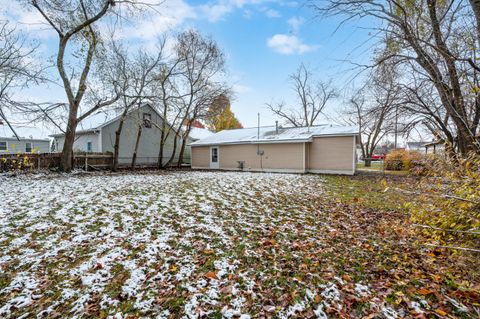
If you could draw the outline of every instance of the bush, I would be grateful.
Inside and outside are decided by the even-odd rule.
[[[392,151],[386,156],[384,165],[386,170],[392,170],[396,171],[405,170],[411,170],[419,166],[423,165],[423,156],[419,152],[413,151],[409,151],[402,149],[398,149]]]
[[[450,159],[443,157],[431,157],[424,161],[424,175],[416,186],[416,190],[420,195],[417,202],[413,201],[407,205],[410,210],[414,222],[436,228],[438,231],[434,232],[434,239],[443,244],[452,244],[457,245],[463,242],[468,243],[469,247],[480,248],[480,242],[477,235],[465,231],[478,232],[480,228],[480,156],[472,155],[463,159]]]

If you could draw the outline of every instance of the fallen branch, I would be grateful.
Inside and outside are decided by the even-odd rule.
[[[450,246],[446,246],[430,244],[421,244],[422,246],[426,246],[438,248],[454,249],[458,250],[462,250],[467,251],[476,252],[480,253],[480,249],[467,248],[463,247]]]
[[[468,202],[473,204],[480,205],[480,202],[463,198],[457,196],[445,194],[425,193],[413,191],[410,191],[399,188],[393,188],[396,190],[407,194],[416,195],[420,195],[436,197],[442,198],[453,199],[461,201]],[[384,192],[388,191],[387,187]]]
[[[476,235],[480,235],[480,232],[473,231],[461,230],[448,229],[436,227],[431,226],[427,225],[417,224],[412,224],[412,226],[416,227],[433,229],[436,230],[450,232],[459,233],[463,233]]]

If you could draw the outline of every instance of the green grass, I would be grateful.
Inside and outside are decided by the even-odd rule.
[[[383,168],[383,163],[380,161],[373,161],[375,162],[371,162],[371,166],[370,167],[366,167],[364,162],[358,162],[356,165],[357,169],[361,169],[376,170],[382,170]]]

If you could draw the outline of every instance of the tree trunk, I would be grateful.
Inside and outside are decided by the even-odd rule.
[[[480,0],[470,0],[470,2],[476,21],[477,36],[477,40],[479,48],[480,48]]]
[[[179,135],[175,132],[173,144],[173,148],[172,153],[168,161],[165,165],[165,167],[168,167],[173,161],[174,160],[177,147],[177,139]]]
[[[189,126],[188,125],[187,130],[183,136],[178,160],[177,167],[181,167],[183,160],[184,152],[186,147],[186,143],[188,139],[189,134],[191,129],[191,126]]]
[[[71,110],[68,121],[67,128],[65,135],[64,143],[62,152],[61,163],[61,170],[65,172],[70,172],[73,167],[73,147],[75,139],[75,133],[77,125],[77,121],[76,110]]]
[[[120,119],[119,126],[115,132],[115,136],[114,153],[112,171],[114,171],[114,172],[118,170],[119,154],[119,147],[121,135],[122,129],[123,131],[123,126],[128,110],[126,107]]]
[[[365,167],[371,167],[371,158],[366,158],[364,159],[365,163]]]
[[[132,161],[131,166],[133,170],[135,168],[137,156],[138,148],[141,136],[142,130],[142,125],[139,125],[135,147],[132,158]]]
[[[163,157],[165,141],[165,134],[163,129],[162,128],[160,143],[160,147],[159,151],[157,167],[160,169],[163,168]]]

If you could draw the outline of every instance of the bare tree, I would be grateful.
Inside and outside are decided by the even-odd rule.
[[[390,0],[357,0],[353,1],[329,0],[320,4],[315,1],[311,2],[314,8],[323,14],[343,16],[344,22],[352,19],[368,17],[379,21],[376,28],[382,34],[386,33],[388,44],[390,50],[374,64],[378,65],[395,58],[396,63],[411,64],[418,66],[422,73],[429,77],[434,87],[442,106],[445,110],[455,127],[458,149],[461,154],[466,154],[472,151],[480,152],[480,146],[476,140],[475,136],[479,126],[480,112],[479,93],[478,87],[471,87],[475,82],[470,75],[480,73],[480,69],[475,62],[475,41],[465,41],[466,38],[475,39],[477,34],[471,32],[473,23],[472,19],[471,8],[462,1],[444,1],[426,0],[411,2],[401,2]],[[476,93],[471,94],[472,90]]]
[[[402,101],[402,97],[400,88],[389,75],[386,77],[379,73],[367,80],[367,85],[354,93],[349,100],[350,108],[346,111],[347,121],[357,125],[359,129],[359,136],[362,155],[364,159],[366,168],[371,166],[371,159],[378,144],[390,133],[396,133],[396,125],[398,113],[398,109],[401,105]]]
[[[118,101],[113,106],[120,114],[119,124],[115,132],[114,152],[112,170],[114,171],[118,170],[121,135],[125,121],[129,112],[135,108],[141,106],[142,102],[151,99],[148,90],[150,85],[155,79],[154,75],[160,64],[162,57],[164,46],[161,46],[159,50],[155,55],[139,50],[136,54],[132,54],[120,43],[112,41],[107,49],[100,55],[98,68],[100,72],[98,78],[102,86],[106,87],[110,86],[112,91],[117,91],[120,96]],[[100,99],[95,96],[94,100]],[[139,127],[143,124],[139,122]]]
[[[9,119],[7,117],[6,110],[19,105],[20,102],[13,100],[12,94],[18,89],[24,88],[31,83],[37,83],[44,80],[41,74],[41,67],[35,63],[35,59],[32,56],[36,47],[30,47],[26,42],[26,38],[16,31],[16,29],[10,26],[8,22],[0,21],[0,119],[9,126],[15,136],[19,139],[17,134]]]
[[[213,39],[205,37],[196,31],[189,30],[178,36],[177,53],[182,59],[181,65],[183,82],[185,89],[179,104],[183,110],[183,114],[180,126],[177,131],[179,134],[181,142],[177,165],[180,166],[182,162],[188,137],[190,133],[192,124],[196,119],[204,117],[208,111],[209,107],[216,97],[220,95],[230,96],[230,87],[224,83],[217,81],[225,71],[225,61],[224,54]]]
[[[169,125],[164,121],[162,129],[160,148],[158,159],[158,167],[170,166],[178,155],[177,165],[181,165],[191,127],[194,119],[201,118],[206,113],[210,104],[217,95],[229,93],[229,87],[223,83],[218,81],[224,71],[225,62],[223,54],[215,41],[205,37],[195,30],[188,30],[177,35],[172,56],[163,64],[162,69],[157,79],[160,104],[164,119],[169,118]],[[164,162],[164,148],[168,138],[172,139],[172,151],[169,159]]]
[[[59,41],[56,56],[56,65],[68,102],[68,115],[61,164],[61,169],[65,171],[71,170],[73,157],[73,147],[77,125],[83,120],[101,108],[112,104],[120,98],[120,94],[115,91],[111,96],[105,97],[81,111],[82,102],[89,86],[88,78],[101,40],[100,33],[97,27],[98,22],[107,15],[118,16],[119,11],[115,12],[116,7],[121,8],[130,5],[135,5],[135,1],[98,0],[72,0],[68,1],[50,0],[33,0],[26,3],[41,14],[48,25],[57,33]],[[71,51],[66,49],[71,46],[75,47]]]
[[[275,115],[283,119],[286,123],[296,127],[305,126],[310,126],[314,125],[325,108],[329,101],[337,97],[336,91],[332,86],[331,80],[328,82],[318,81],[313,78],[313,74],[308,70],[306,66],[302,63],[296,71],[289,76],[298,102],[298,106],[294,108],[287,108],[285,101],[278,103],[270,103],[266,105]]]

